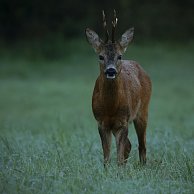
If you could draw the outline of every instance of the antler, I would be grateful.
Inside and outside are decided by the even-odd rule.
[[[118,19],[116,16],[116,12],[114,9],[114,18],[112,22],[112,43],[116,42],[115,41],[115,29],[117,25]]]
[[[103,9],[102,13],[103,19],[103,25],[105,32],[105,43],[107,43],[109,38],[109,33],[107,28],[107,24],[105,14]]]

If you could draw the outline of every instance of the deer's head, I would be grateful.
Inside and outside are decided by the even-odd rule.
[[[129,29],[123,34],[119,40],[115,41],[115,30],[117,23],[118,19],[116,17],[116,13],[114,10],[114,19],[112,22],[112,35],[111,40],[109,34],[107,27],[105,15],[103,10],[103,24],[105,31],[105,36],[106,36],[104,41],[99,37],[97,33],[92,30],[88,28],[86,30],[86,36],[88,41],[92,46],[99,57],[100,66],[101,68],[101,72],[105,75],[107,79],[115,79],[120,71],[121,65],[121,61],[123,53],[126,51],[128,45],[131,41],[133,37],[134,29],[133,27]]]

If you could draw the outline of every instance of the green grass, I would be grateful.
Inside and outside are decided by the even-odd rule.
[[[2,50],[0,64],[0,193],[4,194],[11,193],[44,193],[48,194],[53,193],[59,194],[66,193],[102,193],[106,194],[117,193],[121,194],[132,193],[194,193],[194,91],[193,87],[194,81],[194,67],[193,60],[194,46],[158,44],[140,45],[131,47],[126,57],[139,61],[150,75],[153,82],[153,93],[150,106],[149,123],[147,131],[147,163],[144,167],[139,164],[137,138],[133,126],[129,126],[129,137],[132,143],[132,149],[126,168],[118,168],[116,162],[116,151],[114,141],[112,146],[111,163],[108,169],[104,171],[101,145],[96,124],[91,112],[91,99],[94,83],[99,71],[95,56],[89,46],[83,42],[72,42],[68,44],[72,51],[57,60],[48,60],[30,57],[34,55],[22,56],[23,48],[15,51]]]

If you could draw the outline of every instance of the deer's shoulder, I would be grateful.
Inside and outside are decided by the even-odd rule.
[[[146,77],[144,78],[149,79],[149,77],[145,70],[142,67],[138,62],[131,60],[122,60],[122,73],[127,75],[130,76],[136,77],[139,78]]]

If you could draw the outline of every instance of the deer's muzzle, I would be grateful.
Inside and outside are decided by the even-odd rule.
[[[116,77],[117,71],[115,67],[111,65],[107,67],[104,72],[108,80],[109,79],[114,79]]]

